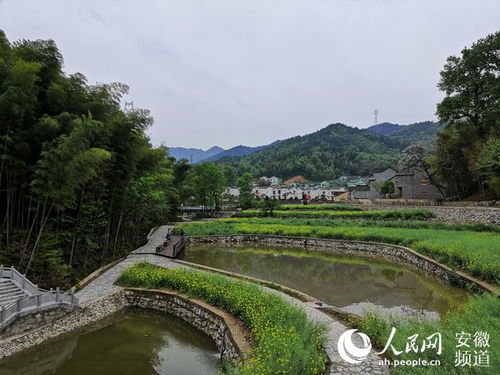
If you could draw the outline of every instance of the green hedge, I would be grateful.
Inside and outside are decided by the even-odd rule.
[[[428,255],[452,267],[461,269],[473,275],[498,285],[500,281],[500,234],[496,232],[461,231],[445,229],[432,229],[387,227],[383,225],[364,226],[358,225],[346,225],[339,221],[335,226],[322,225],[297,225],[291,220],[277,220],[273,222],[272,219],[258,218],[246,219],[242,218],[199,223],[182,224],[181,228],[189,235],[257,234],[313,237],[352,240],[374,241],[398,244],[410,247],[417,251]]]
[[[204,300],[210,304],[224,308],[243,322],[250,330],[256,343],[252,354],[236,365],[228,367],[225,371],[229,374],[262,375],[286,374],[293,375],[317,375],[323,373],[325,366],[325,357],[322,350],[324,339],[324,327],[308,320],[304,311],[288,303],[279,296],[269,292],[258,286],[241,280],[233,280],[226,277],[205,272],[180,268],[172,269],[165,269],[146,263],[141,263],[125,269],[117,281],[121,285],[134,287],[157,288],[169,288]]]
[[[335,218],[357,218],[380,219],[399,219],[403,220],[414,219],[423,219],[432,217],[431,211],[424,209],[383,210],[363,211],[346,211],[324,210],[285,210],[279,209],[273,211],[273,215],[279,217],[312,217]],[[259,210],[246,210],[238,213],[238,216],[243,217],[257,217],[263,215],[263,212]]]

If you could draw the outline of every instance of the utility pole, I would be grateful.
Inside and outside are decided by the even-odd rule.
[[[378,117],[379,111],[380,110],[376,109],[374,111],[374,124],[377,125],[378,123]]]

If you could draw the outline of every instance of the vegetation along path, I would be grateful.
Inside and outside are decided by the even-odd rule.
[[[163,242],[168,231],[172,226],[166,225],[158,228],[148,236],[148,243],[134,251],[126,258],[109,269],[83,287],[76,295],[79,299],[82,306],[84,306],[99,298],[116,291],[121,287],[114,285],[123,270],[136,263],[146,261],[165,268],[187,267],[162,256],[154,255],[156,247]],[[279,295],[290,303],[302,307],[305,311],[310,319],[325,324],[327,328],[327,337],[325,349],[332,362],[332,365],[330,374],[389,374],[388,367],[379,365],[380,358],[376,355],[372,354],[364,361],[358,365],[350,364],[341,359],[338,354],[336,347],[339,336],[349,328],[342,323],[316,309],[315,307],[301,301],[283,293],[270,288],[262,287],[271,292]]]

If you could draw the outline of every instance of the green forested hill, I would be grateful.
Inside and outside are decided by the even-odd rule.
[[[401,145],[406,146],[412,143],[421,143],[426,146],[430,146],[436,140],[438,132],[441,128],[439,123],[430,121],[427,121],[408,125],[404,126],[388,135],[388,137],[400,143]]]
[[[293,137],[257,153],[240,158],[228,158],[221,160],[227,168],[235,167],[237,175],[248,171],[255,176],[274,175],[285,178],[296,175],[302,175],[313,180],[329,179],[343,175],[356,174],[367,175],[378,169],[396,165],[401,147],[399,142],[388,137],[382,136],[366,130],[362,130],[337,123],[328,126],[316,132],[302,136]]]

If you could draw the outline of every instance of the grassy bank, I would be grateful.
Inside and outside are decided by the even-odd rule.
[[[413,359],[419,358],[429,360],[440,359],[442,366],[414,367],[403,366],[393,368],[390,374],[402,375],[425,374],[433,375],[450,374],[464,375],[477,374],[498,374],[500,370],[499,342],[500,332],[500,301],[495,297],[487,295],[474,298],[467,304],[456,310],[451,310],[442,321],[421,321],[403,320],[390,322],[376,315],[369,315],[351,323],[369,336],[374,344],[381,350],[385,345],[393,325],[397,330],[392,343],[398,351],[404,350],[409,337],[415,334],[419,335],[417,341],[421,347],[423,339],[437,332],[442,334],[442,355],[437,355],[435,350],[430,349],[417,353],[412,352],[395,355],[390,348],[387,353],[392,360]],[[457,350],[468,351],[472,354],[472,365],[474,361],[474,351],[487,350],[489,354],[490,367],[466,366],[455,366],[455,356]],[[483,348],[475,348],[473,340],[474,334],[481,331],[490,334],[489,347]],[[469,333],[472,337],[468,341],[469,347],[456,348],[457,343],[456,334],[462,332]]]
[[[182,224],[182,229],[189,235],[257,234],[313,237],[352,240],[375,241],[404,245],[414,249],[452,267],[460,269],[494,284],[498,285],[500,281],[500,256],[499,252],[500,232],[481,232],[469,230],[461,230],[426,228],[412,228],[390,227],[383,225],[372,225],[366,226],[339,221],[333,226],[328,226],[326,219],[322,226],[318,223],[305,224],[300,221],[260,218],[240,219],[229,219],[210,222]]]
[[[480,223],[445,223],[432,221],[416,220],[394,220],[382,221],[384,220],[374,221],[368,220],[346,219],[340,218],[327,220],[320,218],[293,218],[257,217],[255,218],[247,218],[243,219],[239,218],[226,219],[227,222],[242,222],[260,224],[284,224],[291,225],[324,226],[335,227],[339,226],[354,227],[380,227],[397,228],[420,229],[448,230],[461,231],[494,232],[500,233],[500,226],[489,225]]]
[[[306,205],[302,204],[290,204],[288,205],[283,205],[279,206],[279,210],[310,210],[308,211],[317,210],[323,210],[344,211],[359,211],[363,210],[359,207],[350,205],[340,204],[310,204]]]
[[[324,370],[325,358],[321,348],[323,341],[323,328],[309,321],[302,310],[285,302],[281,297],[265,291],[259,286],[243,281],[229,279],[223,276],[185,269],[165,269],[146,263],[141,263],[124,270],[118,281],[120,285],[136,287],[157,288],[169,288],[202,299],[211,304],[225,309],[238,318],[249,328],[256,342],[255,348],[250,356],[234,367],[228,369],[227,374],[268,375],[280,374],[301,375],[318,375]]]
[[[287,209],[289,210],[278,209],[273,212],[274,216],[286,218],[289,217],[301,217],[336,218],[355,218],[378,219],[397,219],[401,220],[418,219],[423,219],[432,217],[432,213],[426,209],[412,209],[390,210],[357,211],[327,210],[321,210],[317,209],[313,210],[309,210],[301,209],[297,210]],[[246,210],[238,213],[238,216],[243,217],[257,217],[263,215],[263,211],[257,210]]]

